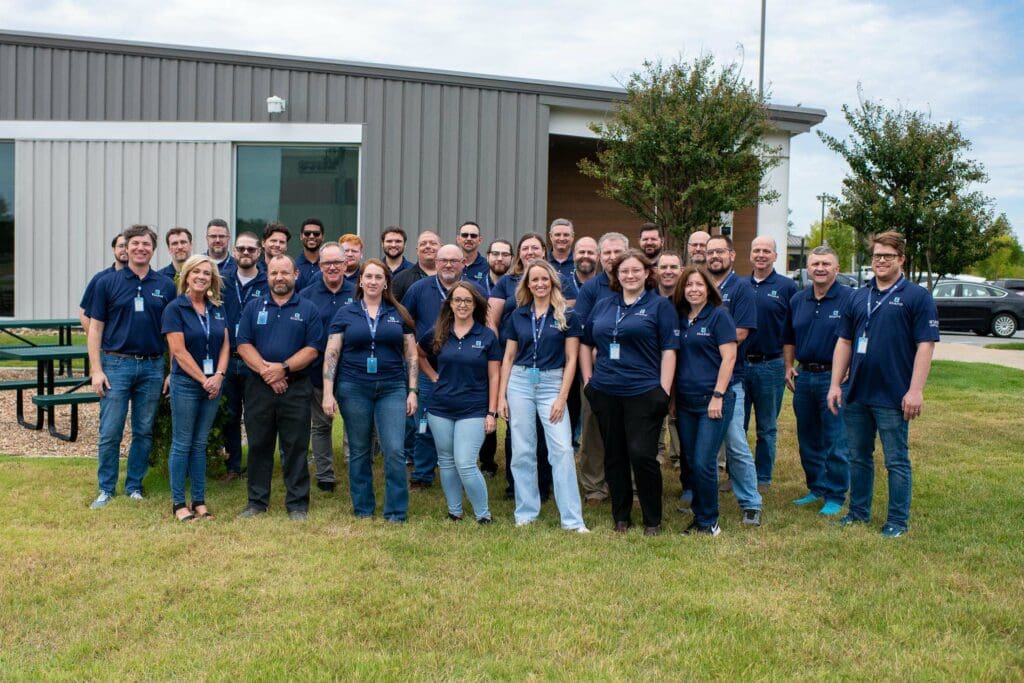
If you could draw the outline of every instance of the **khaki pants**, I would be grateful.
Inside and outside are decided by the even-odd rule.
[[[597,420],[585,395],[581,391],[581,412],[582,430],[579,457],[579,480],[584,497],[589,500],[606,500],[609,495],[604,473],[604,461],[605,457],[603,442]]]

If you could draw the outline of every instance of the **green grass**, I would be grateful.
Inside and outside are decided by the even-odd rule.
[[[1004,343],[996,343],[986,344],[983,348],[1003,350],[1024,350],[1024,342],[1006,342]]]
[[[688,518],[673,512],[679,484],[666,472],[666,532],[656,539],[612,534],[608,507],[585,509],[592,535],[561,533],[552,503],[545,504],[541,523],[517,530],[500,480],[489,482],[495,525],[449,524],[440,488],[412,496],[409,524],[396,526],[351,517],[347,492],[331,496],[314,491],[309,523],[289,523],[283,512],[281,478],[275,478],[271,514],[251,522],[232,519],[245,503],[244,485],[211,483],[207,498],[217,519],[190,525],[172,523],[166,482],[153,474],[145,481],[150,500],[134,504],[121,495],[103,512],[85,509],[95,490],[95,460],[0,458],[0,665],[3,678],[311,679],[344,678],[549,679],[753,679],[1018,679],[1024,676],[1024,523],[1021,516],[1024,372],[988,365],[935,362],[922,417],[911,426],[914,492],[910,535],[895,541],[879,538],[885,499],[885,472],[879,467],[873,526],[842,530],[789,502],[805,491],[795,451],[791,406],[783,407],[776,483],[766,497],[765,527],[743,530],[732,494],[723,494],[723,534],[716,539],[680,537]]]

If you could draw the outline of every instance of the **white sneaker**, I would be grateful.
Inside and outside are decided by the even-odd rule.
[[[137,501],[141,501],[145,500],[143,494],[139,491],[134,491],[128,495],[129,499]]]
[[[579,534],[589,534],[590,530],[585,526],[580,526],[573,530],[574,531]]]
[[[90,505],[90,509],[100,509],[104,507],[109,503],[112,498],[112,496],[106,492],[101,491],[98,496]]]
[[[523,527],[528,526],[532,524],[537,520],[534,519],[530,519],[526,520],[516,520],[516,527]]]

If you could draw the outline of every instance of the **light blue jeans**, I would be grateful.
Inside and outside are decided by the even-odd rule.
[[[163,384],[163,359],[140,360],[104,354],[102,359],[104,372],[110,385],[100,403],[98,458],[98,483],[100,491],[114,496],[119,473],[120,446],[130,403],[132,437],[127,460],[125,490],[128,494],[142,491],[142,481],[147,471],[153,439],[152,433]]]
[[[541,421],[548,450],[548,460],[551,465],[554,495],[561,517],[561,526],[566,529],[585,527],[576,472],[569,413],[567,407],[558,423],[550,423],[550,409],[561,388],[563,372],[561,368],[540,372],[540,383],[530,384],[527,367],[513,366],[510,376],[507,393],[511,423],[512,456],[511,467],[513,473],[516,505],[514,514],[517,523],[527,523],[538,518],[541,505],[538,489],[537,472],[537,453],[538,437],[536,429],[537,415]]]
[[[488,494],[485,481],[477,465],[479,451],[485,436],[483,417],[454,420],[426,413],[436,450],[441,483],[447,502],[449,513],[462,518],[463,490],[470,502],[477,520],[491,517],[488,505]]]
[[[866,522],[870,521],[874,486],[874,453],[876,432],[881,442],[884,456],[884,464],[888,473],[888,492],[889,496],[886,523],[904,530],[908,528],[912,491],[912,471],[908,445],[909,422],[904,419],[902,410],[884,407],[870,406],[855,401],[847,404],[844,413],[849,451],[850,489],[850,502],[848,514],[855,519]]]
[[[762,510],[762,498],[757,489],[757,475],[753,455],[748,444],[746,431],[744,426],[745,418],[744,400],[745,396],[743,382],[735,382],[730,386],[736,396],[732,418],[728,426],[725,441],[726,459],[730,482],[738,503],[743,510],[751,509]]]
[[[170,381],[170,399],[172,415],[172,437],[168,464],[172,503],[177,504],[185,503],[185,479],[188,474],[191,482],[191,499],[194,504],[205,501],[206,463],[208,436],[217,413],[220,395],[213,401],[199,383],[187,376],[172,373]]]

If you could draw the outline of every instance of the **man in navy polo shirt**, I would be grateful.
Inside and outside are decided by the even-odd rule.
[[[361,238],[357,235],[353,233],[348,233],[341,236],[338,241],[341,246],[345,263],[345,269],[344,276],[346,280],[357,286],[360,275],[362,261],[364,253],[364,244]]]
[[[598,267],[598,256],[599,252],[597,241],[590,237],[585,236],[578,239],[574,245],[573,254],[574,268],[571,278],[568,292],[563,291],[569,305],[575,307],[577,299],[585,283],[597,276]]]
[[[460,281],[464,266],[463,250],[458,246],[450,243],[437,250],[437,274],[420,280],[411,285],[401,301],[415,322],[415,337],[420,340],[433,329],[448,291]],[[437,460],[436,450],[429,429],[423,429],[421,423],[429,409],[434,383],[420,370],[418,383],[419,393],[416,421],[417,429],[413,451],[413,471],[410,478],[410,490],[420,490],[429,488],[433,482]]]
[[[839,338],[835,348],[828,401],[833,414],[837,414],[843,400],[841,382],[849,369],[849,385],[844,416],[850,455],[850,504],[848,513],[839,524],[869,523],[874,489],[874,446],[876,432],[881,440],[888,477],[889,496],[887,518],[881,532],[884,537],[895,538],[907,533],[911,500],[912,476],[908,448],[909,421],[920,416],[923,404],[923,391],[929,373],[935,343],[939,340],[938,318],[934,300],[928,291],[903,277],[906,242],[900,233],[889,231],[872,237],[872,266],[876,276],[850,297],[839,326]]]
[[[748,428],[752,411],[755,416],[756,434],[755,457],[758,485],[764,489],[771,485],[776,454],[777,422],[785,390],[785,369],[782,356],[783,346],[783,332],[790,316],[790,299],[798,290],[795,281],[776,272],[774,266],[777,256],[775,240],[768,236],[757,236],[751,243],[751,261],[754,269],[750,279],[755,295],[758,328],[750,336],[745,345],[745,359],[747,363],[744,390],[744,429]]]
[[[279,222],[271,222],[266,225],[264,229],[261,245],[263,257],[258,263],[258,268],[265,273],[270,260],[274,257],[287,254],[287,248],[291,235],[290,229],[285,225]]]
[[[297,281],[300,285],[299,289],[318,280],[320,275],[320,250],[324,240],[324,229],[322,221],[318,218],[312,217],[303,221],[300,232],[300,240],[303,245],[303,251],[295,259],[299,275]]]
[[[114,495],[119,474],[120,446],[130,403],[132,437],[127,463],[125,490],[131,500],[143,500],[142,481],[148,468],[154,422],[163,382],[163,354],[166,348],[164,338],[160,332],[164,307],[177,297],[172,279],[150,269],[150,264],[157,242],[156,233],[146,225],[134,225],[124,231],[128,260],[127,266],[102,278],[96,285],[87,313],[91,320],[88,342],[92,389],[100,396],[100,414],[98,460],[99,495],[90,506],[94,509],[105,507]]]
[[[548,237],[550,248],[547,258],[548,262],[555,268],[561,278],[563,296],[568,300],[574,300],[578,293],[573,277],[575,266],[573,255],[574,227],[570,220],[563,218],[556,218],[550,225]]]
[[[309,473],[306,457],[310,433],[312,386],[308,375],[310,366],[322,350],[323,326],[313,303],[296,295],[293,289],[297,272],[291,256],[275,256],[267,263],[270,294],[247,304],[242,316],[237,337],[239,352],[251,372],[245,387],[245,421],[249,444],[248,477],[248,504],[238,517],[252,517],[265,513],[269,504],[275,444],[279,445],[282,472],[286,487],[285,503],[291,520],[307,519],[309,503]]]
[[[489,265],[485,257],[479,250],[481,242],[481,230],[478,224],[472,221],[466,221],[459,228],[457,239],[458,244],[463,254],[465,264],[462,274],[462,279],[474,283],[480,290],[485,292],[487,288],[484,281],[487,277],[490,269]]]
[[[88,283],[83,293],[80,303],[79,319],[84,331],[88,334],[90,321],[87,313],[96,285],[100,279],[109,273],[122,269],[127,263],[127,257],[126,242],[123,233],[118,233],[111,242],[111,246],[114,260],[112,265],[94,274]]]
[[[404,251],[407,240],[407,233],[398,224],[386,227],[381,236],[381,250],[384,262],[391,271],[392,278],[405,270],[413,267],[413,263],[404,257]]]
[[[691,265],[704,266],[707,260],[706,255],[706,249],[707,241],[711,238],[710,234],[704,231],[696,231],[691,233],[688,239],[687,246],[688,263]]]
[[[220,479],[227,482],[239,479],[242,472],[241,424],[243,411],[245,381],[250,374],[237,350],[237,333],[244,307],[253,299],[261,299],[270,293],[266,273],[258,269],[261,254],[257,234],[247,231],[239,234],[235,241],[234,257],[235,267],[222,277],[224,306],[227,319],[231,357],[223,385],[224,394],[227,400],[227,419],[224,429],[224,444],[227,455],[226,472]]]
[[[609,494],[605,479],[604,466],[605,453],[598,421],[585,395],[581,390],[581,431],[579,455],[579,480],[584,497],[589,505],[596,505],[608,499]],[[602,268],[601,272],[584,283],[579,292],[574,309],[581,322],[585,324],[594,305],[599,300],[617,295],[610,288],[609,273],[614,263],[629,247],[628,238],[620,232],[611,232],[603,234],[596,245]]]
[[[192,255],[192,234],[188,229],[181,227],[174,227],[166,233],[165,240],[171,260],[169,264],[159,270],[160,273],[174,280],[184,263]]]
[[[755,294],[749,280],[736,274],[733,269],[735,252],[731,238],[727,236],[717,235],[711,237],[706,244],[707,270],[718,287],[722,297],[723,305],[727,307],[737,327],[737,340],[739,344],[731,387],[736,395],[735,407],[727,431],[725,446],[726,464],[732,489],[743,512],[742,523],[749,526],[761,526],[762,499],[757,487],[757,476],[753,456],[750,450],[744,426],[744,389],[746,341],[758,325]]]
[[[440,247],[440,242],[437,234],[430,230],[425,230],[418,235],[416,248],[417,254],[417,262],[410,268],[405,269],[392,280],[393,293],[397,301],[401,301],[409,287],[419,280],[432,276],[436,273],[436,259],[437,251]]]
[[[662,227],[654,223],[646,223],[641,226],[640,230],[639,245],[641,250],[650,261],[654,262],[660,254],[664,246],[664,231]]]
[[[356,293],[356,286],[343,277],[345,263],[341,246],[338,242],[327,242],[319,250],[319,277],[304,288],[300,296],[314,303],[323,326],[323,336],[320,342],[320,348],[326,348],[329,327],[338,309],[352,302]],[[325,414],[322,407],[323,395],[322,357],[318,356],[310,366],[309,374],[312,385],[311,418],[311,445],[316,472],[317,487],[323,491],[334,491],[336,486],[332,437],[332,417]]]
[[[226,220],[215,218],[209,221],[206,230],[206,237],[208,248],[206,253],[215,263],[222,278],[226,278],[236,266],[235,260],[229,252],[230,238],[230,231]]]
[[[838,257],[830,246],[818,246],[811,251],[806,265],[812,286],[793,294],[790,305],[791,315],[784,334],[784,355],[786,383],[794,394],[793,401],[800,457],[808,488],[807,494],[793,501],[794,505],[803,506],[825,500],[820,514],[835,515],[841,511],[849,485],[848,451],[842,412],[834,416],[827,405],[827,396],[831,381],[832,358],[837,340],[839,322],[852,290],[835,281],[839,268]]]

